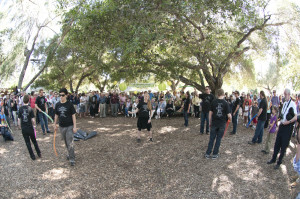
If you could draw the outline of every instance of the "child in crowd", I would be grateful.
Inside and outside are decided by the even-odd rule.
[[[125,106],[125,117],[129,117],[129,112],[128,114],[129,109],[131,106],[130,98],[129,100],[128,98]]]
[[[135,110],[136,110],[138,103],[139,105],[139,100],[137,97],[136,99],[132,106],[132,119],[133,117],[136,118],[136,114]]]
[[[275,134],[277,126],[277,119],[278,107],[274,106],[272,108],[272,113],[270,121],[269,129],[269,133],[268,133],[265,145],[265,149],[260,152],[264,152],[262,153],[267,154],[270,152],[270,147],[269,147],[271,143],[271,141],[273,138]]]
[[[28,150],[31,158],[33,160],[37,159],[36,158],[33,152],[31,145],[31,141],[34,144],[38,157],[41,157],[41,152],[38,146],[38,143],[37,143],[34,131],[35,123],[34,114],[33,110],[29,105],[28,107],[29,97],[30,96],[26,95],[23,98],[24,105],[21,108],[20,106],[18,117],[19,118],[18,122],[19,126],[21,126],[23,136]]]
[[[5,108],[2,105],[0,115],[0,136],[2,133],[3,138],[5,142],[8,141],[12,141],[14,140],[12,136],[8,130],[9,126],[8,125],[4,111]]]
[[[251,109],[251,118],[252,118],[256,115],[258,114],[259,110],[258,106],[258,102],[256,101],[255,101]],[[258,117],[255,117],[252,122],[253,126],[253,129],[255,129],[258,121]]]
[[[243,115],[244,117],[244,124],[242,125],[246,126],[248,122],[248,117],[250,109],[249,103],[247,100],[245,103]]]

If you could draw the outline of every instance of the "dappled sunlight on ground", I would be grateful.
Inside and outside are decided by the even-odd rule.
[[[42,179],[45,180],[51,180],[49,181],[56,180],[61,180],[67,178],[70,172],[68,172],[70,171],[64,168],[56,168],[51,170],[50,170],[42,174],[40,175],[42,175]]]
[[[291,144],[284,161],[279,170],[275,171],[272,166],[266,164],[272,154],[264,155],[260,152],[262,145],[251,146],[247,144],[253,135],[253,131],[240,126],[237,135],[233,136],[227,134],[222,141],[219,160],[204,159],[204,154],[207,148],[209,135],[199,135],[199,119],[190,118],[189,128],[183,127],[183,118],[152,120],[152,129],[154,142],[150,142],[148,130],[141,130],[141,143],[137,143],[136,138],[137,134],[136,119],[118,118],[93,119],[89,118],[79,119],[77,128],[87,132],[98,131],[97,136],[88,140],[75,142],[76,166],[71,168],[66,158],[66,149],[58,129],[56,140],[56,149],[59,157],[55,156],[53,149],[53,134],[38,135],[38,142],[42,152],[42,159],[38,158],[34,162],[30,158],[23,139],[19,132],[14,135],[16,142],[4,143],[0,147],[1,167],[0,184],[1,188],[9,183],[9,189],[0,191],[0,195],[10,196],[5,198],[105,198],[168,198],[210,198],[289,198],[290,194],[288,178],[293,174],[291,163],[294,152],[293,144]],[[42,132],[38,126],[38,132]]]

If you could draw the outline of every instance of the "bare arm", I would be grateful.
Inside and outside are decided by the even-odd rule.
[[[240,107],[240,106],[239,104],[233,114],[233,115],[237,115],[236,114]]]
[[[209,111],[209,126],[211,126],[212,122],[212,116],[213,112],[211,111]]]
[[[73,133],[76,133],[77,132],[76,123],[76,114],[74,114],[72,115],[73,125],[74,125],[73,128]]]
[[[229,112],[229,114],[227,114],[228,118],[228,119],[231,123],[232,119],[232,116]]]
[[[257,116],[258,118],[260,116],[263,110],[264,109],[260,108],[258,113]]]

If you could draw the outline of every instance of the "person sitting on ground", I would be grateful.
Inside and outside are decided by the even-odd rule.
[[[157,115],[156,119],[158,119],[165,113],[166,109],[166,104],[163,98],[161,98],[159,103],[158,106],[157,111]]]
[[[166,109],[167,117],[169,117],[173,115],[174,113],[174,106],[172,100],[173,99],[169,99],[167,105],[166,104]]]
[[[176,97],[176,99],[174,103],[176,113],[178,110],[180,110],[182,102],[181,101],[180,97]]]

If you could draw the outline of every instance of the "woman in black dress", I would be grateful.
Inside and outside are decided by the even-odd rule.
[[[147,129],[150,135],[150,141],[153,142],[152,134],[151,130],[152,126],[151,122],[152,114],[152,108],[150,98],[148,93],[147,92],[144,96],[143,100],[140,101],[135,112],[135,113],[139,112],[138,116],[137,127],[138,127],[137,142],[140,143],[141,141],[141,130],[143,129]],[[134,112],[128,112],[131,114]]]

